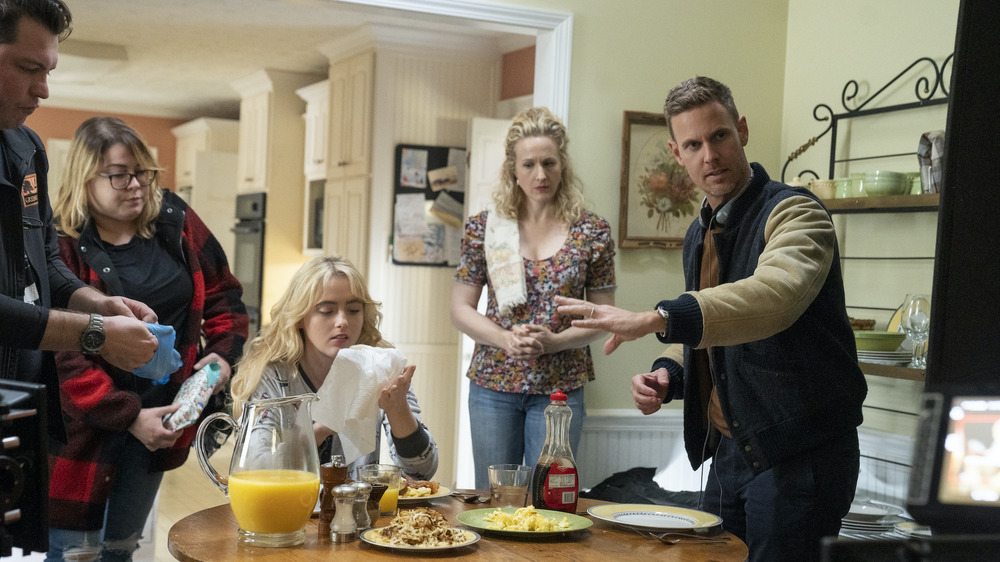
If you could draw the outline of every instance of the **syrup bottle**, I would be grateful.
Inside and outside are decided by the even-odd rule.
[[[568,397],[558,388],[551,396],[551,403],[545,408],[546,430],[545,442],[532,476],[532,503],[535,508],[563,511],[570,513],[576,513],[579,488],[579,483],[576,465],[569,441],[569,430],[572,413],[566,401]]]

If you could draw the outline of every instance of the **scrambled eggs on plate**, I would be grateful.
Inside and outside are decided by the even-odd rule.
[[[513,513],[505,513],[499,508],[482,519],[492,523],[490,529],[513,531],[558,532],[568,530],[570,525],[565,516],[561,520],[556,517],[548,518],[537,512],[532,505],[518,509]]]

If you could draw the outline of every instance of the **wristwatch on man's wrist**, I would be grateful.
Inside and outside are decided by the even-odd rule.
[[[657,306],[655,310],[657,311],[662,318],[664,322],[664,330],[661,332],[657,332],[657,335],[661,337],[666,337],[666,325],[668,317],[668,311],[664,308]]]
[[[103,324],[103,317],[98,314],[90,314],[89,323],[80,335],[80,344],[82,352],[86,354],[99,354],[105,345],[106,337]]]

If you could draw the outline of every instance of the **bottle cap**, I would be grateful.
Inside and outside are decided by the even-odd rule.
[[[556,389],[554,393],[550,397],[552,401],[566,401],[567,397],[560,389]]]

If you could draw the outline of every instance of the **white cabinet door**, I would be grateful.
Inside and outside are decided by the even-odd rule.
[[[326,195],[324,203],[325,221],[323,246],[325,254],[346,257],[361,271],[367,271],[368,241],[370,234],[368,230],[369,183],[367,176],[355,176],[346,180],[327,183]]]
[[[267,171],[269,152],[268,133],[271,92],[261,92],[245,98],[241,101],[240,110],[240,127],[238,176],[240,192],[250,192],[263,190],[267,188]]]
[[[372,90],[375,53],[369,52],[330,65],[330,104],[329,165],[333,177],[344,177],[368,173],[371,147]]]
[[[199,118],[170,129],[176,138],[175,175],[175,188],[179,192],[189,191],[196,181],[196,155],[201,152],[208,151],[236,153],[238,146],[239,124],[237,120],[211,118]]]
[[[198,152],[206,150],[206,137],[203,135],[186,135],[188,136],[178,137],[176,145],[175,166],[175,187],[179,190],[185,187],[192,187],[194,178],[195,157]]]
[[[190,205],[217,239],[231,262],[233,258],[235,245],[235,235],[231,230],[234,224],[237,183],[236,178],[237,154],[228,152],[201,151],[195,156],[194,175],[197,184],[192,188]]]
[[[296,94],[306,102],[306,109],[303,115],[306,133],[305,138],[304,171],[307,181],[325,178],[327,173],[327,160],[330,112],[330,80],[326,80],[296,90]]]

